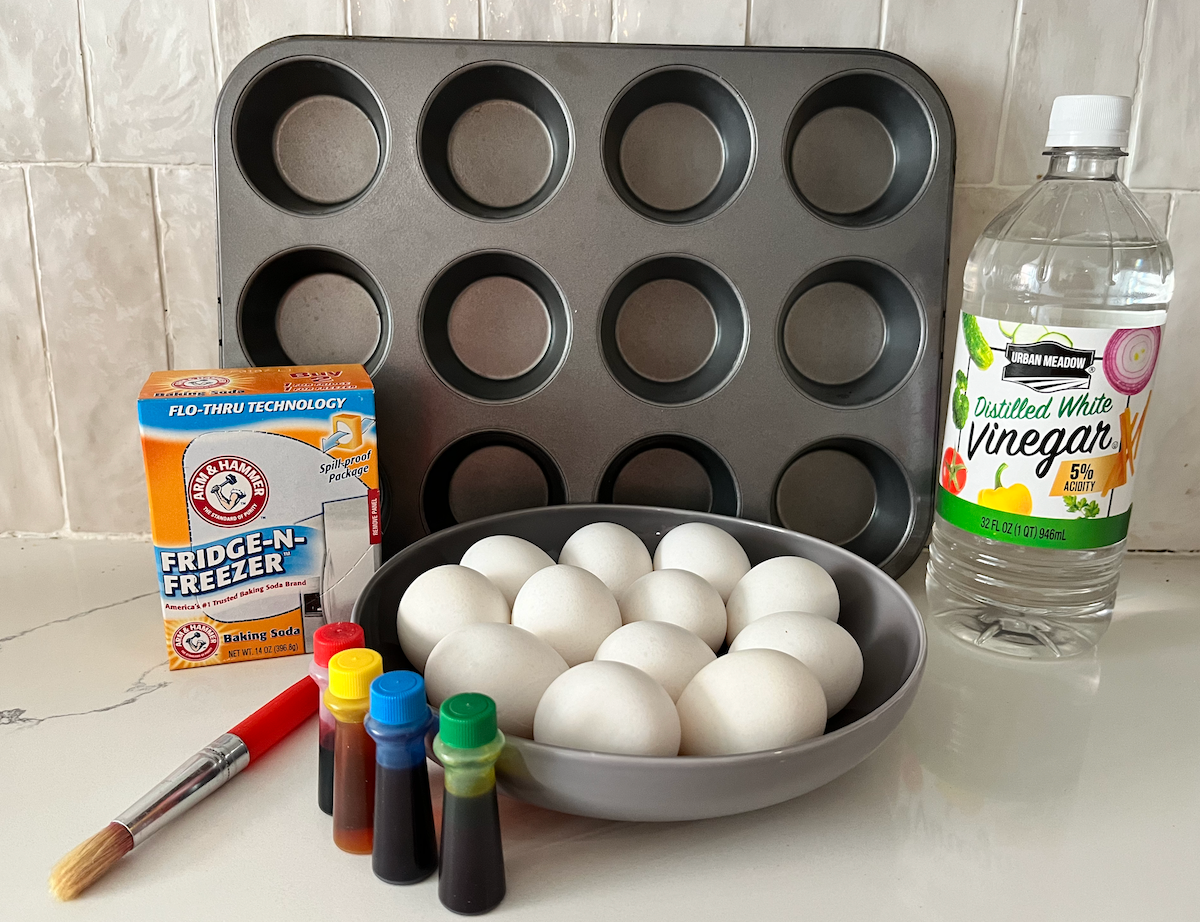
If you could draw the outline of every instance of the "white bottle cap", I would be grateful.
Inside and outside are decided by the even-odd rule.
[[[1046,147],[1127,148],[1131,118],[1131,98],[1123,96],[1097,95],[1066,95],[1055,98],[1050,116]]]

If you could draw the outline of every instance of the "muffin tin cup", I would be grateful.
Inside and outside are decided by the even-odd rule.
[[[896,574],[911,564],[929,531],[937,469],[941,342],[954,162],[953,126],[943,97],[922,71],[895,55],[868,50],[605,45],[299,37],[265,45],[234,69],[222,94],[215,122],[223,365],[325,360],[324,351],[363,355],[376,383],[381,461],[389,476],[392,515],[384,546],[391,551],[456,522],[519,505],[633,500],[724,512],[820,532]],[[841,471],[844,495],[825,489],[807,512],[794,487]],[[321,132],[334,134],[338,157],[322,157]]]
[[[485,251],[469,255],[442,270],[425,295],[420,318],[421,341],[427,360],[442,380],[459,392],[477,400],[495,402],[517,400],[535,393],[554,376],[567,353],[572,332],[564,295],[543,268],[523,257],[506,251]],[[473,293],[483,291],[481,299],[473,299]]]
[[[346,361],[364,364],[370,373],[379,367],[386,355],[391,338],[391,313],[379,282],[362,264],[346,254],[332,249],[309,247],[285,251],[270,259],[254,273],[239,299],[237,332],[240,344],[253,365],[265,366]],[[338,286],[321,285],[313,294],[316,302],[306,305],[302,315],[289,325],[289,335],[303,346],[308,355],[290,356],[281,340],[280,311],[286,300],[306,284],[324,279],[337,280]],[[357,345],[348,356],[322,353],[322,345],[332,336]],[[353,296],[355,316],[347,318],[345,295]],[[354,322],[355,328],[347,329],[347,322]]]
[[[844,437],[823,440],[805,447],[785,468],[775,486],[773,520],[777,524],[837,544],[869,560],[884,564],[904,542],[911,529],[914,516],[913,488],[896,458],[878,445],[860,438]]]
[[[563,504],[566,500],[566,486],[561,472],[547,451],[539,445],[515,432],[489,430],[475,432],[456,440],[441,451],[430,466],[421,489],[422,516],[429,531],[435,531],[455,525],[461,521],[493,515],[519,508]]]
[[[711,217],[735,199],[748,177],[755,157],[755,131],[747,109],[735,91],[717,75],[694,67],[676,66],[656,69],[639,77],[622,92],[607,115],[602,133],[602,159],[611,187],[630,208],[648,218],[666,224],[689,224]]]
[[[599,343],[610,374],[628,392],[648,402],[665,405],[683,405],[703,399],[720,389],[735,373],[744,356],[748,338],[748,325],[742,301],[731,281],[713,265],[690,256],[667,255],[650,258],[625,272],[606,296],[599,318]],[[646,290],[667,285],[665,290]]]
[[[741,504],[737,481],[729,465],[711,445],[684,435],[667,433],[639,440],[621,450],[607,465],[597,490],[597,503],[635,505],[656,504],[735,517],[740,512]]]
[[[888,75],[870,71],[843,73],[820,84],[801,100],[791,118],[784,141],[783,157],[793,189],[802,202],[825,221],[849,227],[869,227],[895,218],[919,197],[934,167],[935,130],[926,107],[908,86]]]
[[[374,184],[387,160],[389,135],[385,108],[365,80],[345,65],[329,58],[301,56],[283,60],[259,73],[241,95],[233,115],[232,138],[236,161],[247,182],[265,199],[288,212],[309,215],[325,215],[346,207],[361,199]],[[313,102],[326,104],[316,112],[294,120],[294,131],[280,132],[285,117],[303,111],[297,108]]]
[[[419,156],[428,180],[449,205],[469,215],[482,219],[503,220],[528,214],[551,198],[568,170],[572,151],[572,129],[564,106],[552,87],[532,71],[508,62],[487,61],[468,66],[451,75],[430,97],[417,131]]]
[[[927,318],[910,286],[892,268],[871,259],[839,259],[815,268],[790,291],[778,315],[776,335],[779,358],[785,373],[800,390],[816,401],[839,408],[859,408],[880,401],[902,386],[917,366],[925,343]]]

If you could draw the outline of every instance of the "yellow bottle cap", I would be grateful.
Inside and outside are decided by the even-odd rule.
[[[356,648],[337,652],[329,661],[329,693],[338,698],[353,700],[369,698],[371,682],[383,672],[382,658],[378,652],[363,648]]]

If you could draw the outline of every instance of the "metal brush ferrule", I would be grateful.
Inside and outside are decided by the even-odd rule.
[[[249,751],[244,742],[234,734],[226,733],[198,752],[114,820],[130,830],[135,847],[163,826],[201,801],[246,767],[250,761]]]

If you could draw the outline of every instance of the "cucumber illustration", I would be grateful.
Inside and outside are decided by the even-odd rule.
[[[993,362],[993,354],[980,329],[977,320],[972,314],[963,313],[962,318],[964,338],[971,360],[982,370],[989,368]]]
[[[955,374],[955,384],[952,392],[951,405],[952,417],[956,428],[961,430],[965,425],[969,412],[969,404],[967,393],[968,379],[962,370],[957,370]]]
[[[952,410],[953,420],[956,428],[961,430],[966,424],[969,412],[969,401],[965,387],[955,387],[952,399]]]

